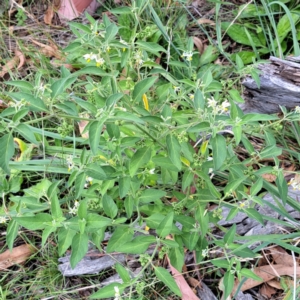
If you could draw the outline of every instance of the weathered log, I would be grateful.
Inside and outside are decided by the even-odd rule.
[[[295,107],[300,105],[300,57],[287,57],[285,60],[270,56],[270,63],[260,64],[258,67],[261,73],[260,76],[260,87],[258,87],[255,81],[250,77],[245,78],[242,84],[243,84],[245,88],[244,95],[245,103],[240,106],[245,113],[254,112],[270,114],[280,112],[280,106],[284,106],[288,109],[292,109]]]

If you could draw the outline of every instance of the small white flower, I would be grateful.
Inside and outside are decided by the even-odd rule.
[[[96,60],[97,56],[96,54],[90,53],[88,54],[83,55],[84,59],[88,62],[90,62],[92,60]]]
[[[202,254],[201,252],[202,257],[204,257],[208,256],[209,252],[209,250],[207,246],[206,248],[202,250]]]
[[[188,94],[189,98],[192,100],[194,100],[194,94],[190,94],[192,93]]]
[[[0,224],[5,224],[7,222],[8,218],[5,216],[0,216]]]
[[[155,174],[155,168],[149,170],[149,174]]]
[[[184,51],[182,55],[182,57],[187,59],[188,61],[192,61],[192,59],[193,53],[190,51]]]
[[[76,201],[75,200],[73,208],[70,208],[69,211],[70,214],[76,215],[78,211],[79,203],[80,202]]]
[[[104,60],[102,57],[98,56],[97,56],[95,60],[96,60],[96,66],[99,67],[103,65],[105,61]]]
[[[68,171],[71,171],[74,167],[75,165],[73,161],[73,157],[74,156],[70,155],[68,156],[67,156],[66,160],[68,167]]]
[[[86,177],[86,182],[84,186],[84,188],[87,188],[92,184],[93,178],[90,177]]]
[[[222,103],[220,106],[221,110],[220,108],[221,112],[225,112],[228,111],[228,107],[230,107],[230,104],[227,100],[223,102]]]
[[[208,102],[208,107],[215,108],[216,108],[217,104],[217,102],[214,98],[210,98],[206,101]]]
[[[115,296],[114,300],[121,300],[121,297],[120,292],[118,286],[114,286],[115,294]]]
[[[289,185],[291,185],[293,189],[294,190],[299,190],[300,192],[300,183],[294,178],[292,178],[288,184]]]
[[[176,93],[179,92],[180,92],[180,87],[178,86],[173,86],[173,88]]]
[[[296,113],[300,114],[300,107],[298,106],[296,106],[295,109],[295,113]]]

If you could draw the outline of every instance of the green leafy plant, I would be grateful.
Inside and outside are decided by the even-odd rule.
[[[226,269],[223,281],[225,298],[231,293],[235,277],[257,279],[256,275],[242,266],[241,259],[255,258],[261,246],[251,250],[247,247],[258,237],[247,237],[250,242],[242,244],[234,226],[230,229],[221,228],[225,235],[223,239],[218,239],[211,233],[210,224],[218,226],[223,206],[230,207],[229,220],[242,211],[263,225],[265,219],[254,209],[255,203],[263,203],[260,194],[262,188],[294,207],[299,208],[299,204],[287,195],[287,185],[276,157],[282,154],[282,149],[276,145],[273,130],[288,121],[298,122],[300,113],[283,111],[283,117],[258,114],[244,114],[237,104],[243,101],[233,82],[225,83],[222,79],[229,69],[213,63],[219,54],[215,46],[208,46],[201,56],[194,52],[192,39],[185,37],[185,42],[172,41],[169,30],[163,24],[155,10],[147,1],[133,1],[132,6],[112,10],[122,25],[117,25],[104,16],[100,23],[88,15],[89,25],[71,22],[70,26],[76,38],[64,50],[70,70],[62,65],[59,78],[45,77],[37,71],[34,83],[18,80],[6,82],[10,105],[0,113],[0,160],[1,174],[0,189],[3,201],[0,213],[2,223],[8,222],[6,241],[10,250],[21,226],[33,231],[42,230],[42,247],[52,235],[58,243],[58,255],[62,256],[70,248],[72,252],[70,261],[72,268],[86,255],[90,243],[101,250],[105,232],[112,234],[105,249],[107,253],[144,254],[147,249],[152,249],[152,256],[141,256],[142,270],[137,277],[132,279],[128,270],[120,265],[115,268],[124,282],[111,284],[95,293],[90,299],[113,297],[136,285],[147,268],[151,268],[156,276],[179,298],[181,293],[172,276],[163,268],[153,263],[158,249],[165,248],[172,265],[181,273],[184,262],[184,248],[195,252],[197,263],[203,262],[212,249],[222,249],[226,259],[212,261],[213,265]],[[271,242],[286,246],[299,254],[299,249],[289,244],[290,235],[275,235],[261,240],[265,246]],[[258,71],[253,67],[245,67],[241,57],[236,55],[237,77],[250,72],[259,84]],[[268,172],[277,175],[277,188],[260,177]],[[259,150],[255,149],[250,141],[250,136],[260,137],[266,141]],[[242,160],[237,157],[235,149],[240,145],[246,149],[249,158]],[[266,167],[259,161],[267,158],[274,161],[274,167]],[[141,20],[146,14],[154,21],[145,27]],[[218,209],[208,210],[207,203],[214,203]],[[34,184],[25,176],[26,172],[36,179]],[[297,152],[291,152],[292,157],[298,158]],[[20,196],[21,185],[26,187]],[[243,199],[248,205],[240,204]],[[149,228],[156,234],[149,234]]]
[[[291,54],[297,56],[300,54],[299,45],[299,36],[298,31],[300,14],[298,5],[293,1],[270,1],[263,0],[241,5],[236,11],[234,20],[231,22],[226,21],[221,24],[222,29],[235,41],[238,43],[252,48],[252,51],[245,50],[239,53],[244,62],[248,63],[252,62],[254,58],[259,59],[270,53],[275,56],[283,57],[284,55]]]

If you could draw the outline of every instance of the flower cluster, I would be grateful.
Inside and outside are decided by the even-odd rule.
[[[85,183],[84,188],[88,188],[92,183],[93,178],[92,180],[92,178],[87,176],[86,178],[86,182]]]
[[[105,61],[104,60],[99,54],[96,54],[91,53],[83,55],[84,59],[88,62],[92,62],[90,61],[95,60],[96,62],[96,66],[99,67],[103,65]]]
[[[5,216],[0,216],[0,224],[5,224],[8,220],[9,219]]]
[[[68,167],[68,171],[71,171],[74,167],[75,165],[73,161],[73,157],[74,156],[70,155],[68,156],[67,156],[66,160]]]
[[[184,51],[181,57],[184,58],[189,61],[193,61],[192,60],[193,53],[190,51]]]
[[[73,208],[70,208],[69,211],[70,214],[76,215],[78,211],[79,206],[79,202],[77,201],[75,201],[74,204]]]
[[[228,106],[229,108],[230,104],[227,100],[223,102],[219,105],[217,101],[213,98],[209,98],[208,101],[208,107],[212,108],[214,114],[220,114],[224,113],[228,111]]]
[[[299,180],[295,179],[297,178],[293,178],[289,181],[288,185],[291,185],[294,191],[295,190],[299,190],[300,192],[300,184]]]
[[[138,66],[141,66],[144,62],[141,51],[137,51],[136,53],[135,51],[134,57],[135,61]]]

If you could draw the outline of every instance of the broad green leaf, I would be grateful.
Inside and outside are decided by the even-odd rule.
[[[90,66],[80,69],[80,70],[73,73],[72,76],[76,76],[88,74],[89,75],[97,75],[103,77],[112,77],[116,75],[116,73],[112,72],[113,73],[108,73],[104,72],[101,68],[94,66]]]
[[[239,187],[241,183],[242,184],[244,180],[246,180],[247,177],[245,176],[243,176],[239,178],[234,178],[233,180],[228,183],[224,189],[224,193],[227,194],[227,193],[230,194],[233,192],[235,192],[238,187]]]
[[[86,183],[86,174],[83,172],[82,171],[79,175],[78,173],[75,179],[75,199],[78,199],[81,195],[84,189],[84,187]]]
[[[198,204],[198,205],[195,212],[195,220],[200,224],[201,234],[203,236],[205,236],[208,231],[209,220],[209,216],[206,210],[206,206],[202,204]]]
[[[193,172],[189,170],[188,170],[184,172],[182,179],[182,190],[185,191],[187,187],[188,187],[192,184],[194,177],[195,176]]]
[[[118,208],[116,204],[112,198],[112,197],[106,194],[104,194],[102,198],[102,203],[104,211],[106,215],[113,219],[115,218],[118,212]]]
[[[241,96],[239,91],[235,89],[232,89],[228,91],[229,94],[234,101],[240,103],[244,103],[244,99]]]
[[[223,278],[224,292],[223,296],[225,300],[230,295],[233,290],[234,282],[235,279],[234,274],[233,274],[229,271],[227,271],[224,276]]]
[[[112,95],[111,95],[107,98],[106,102],[106,106],[109,107],[116,105],[117,101],[121,99],[124,95],[123,93],[117,93]]]
[[[34,111],[38,112],[42,111],[43,112],[48,111],[48,109],[44,103],[43,100],[37,97],[35,97],[31,94],[25,93],[21,93],[21,92],[19,93],[7,93],[13,98],[19,100],[19,101],[24,100],[29,104],[31,109]]]
[[[236,23],[224,22],[222,22],[221,27],[222,25],[222,29],[226,31],[226,32],[232,39],[238,43],[245,45],[252,46],[252,44],[246,32],[244,25],[240,25]],[[250,36],[255,47],[264,47],[264,45],[257,36],[257,35],[253,33],[254,32],[248,30]]]
[[[118,28],[116,24],[115,23],[111,23],[106,29],[105,36],[104,38],[106,42],[110,42],[116,35],[118,32]]]
[[[22,108],[15,113],[12,119],[13,122],[16,123],[20,121],[23,117],[27,116],[28,112],[29,112],[29,108],[27,107],[23,108]]]
[[[223,164],[226,159],[227,155],[227,150],[226,141],[224,137],[222,135],[218,134],[215,137],[211,138],[211,143],[213,151],[213,156],[214,170],[219,170]]]
[[[58,193],[58,189],[57,188],[60,183],[60,181],[59,181],[51,184],[48,189],[47,194],[51,204],[51,212],[53,219],[58,220],[56,219],[60,219],[63,215],[62,209],[61,209],[57,194]]]
[[[134,233],[132,229],[128,228],[125,229],[124,227],[118,227],[115,231],[111,237],[109,241],[106,249],[107,253],[110,253],[116,251],[119,247],[132,239]]]
[[[131,159],[129,165],[129,172],[131,177],[133,177],[136,173],[139,168],[144,166],[149,162],[151,158],[151,154],[152,150],[151,147],[144,147],[139,149],[138,149]]]
[[[124,205],[127,217],[128,218],[130,218],[132,216],[134,205],[134,200],[132,196],[128,196],[128,198],[127,196],[124,202]]]
[[[259,154],[260,159],[271,158],[277,157],[278,156],[282,154],[282,148],[277,147],[275,143],[274,145],[268,146],[263,149]]]
[[[142,80],[135,85],[132,96],[134,101],[138,101],[138,102],[142,100],[142,95],[146,93],[152,86],[153,86],[154,82],[159,78],[155,76],[148,78]]]
[[[111,224],[112,222],[112,220],[103,216],[93,213],[89,213],[87,216],[86,221],[87,219],[87,226],[86,224],[87,230],[98,230]]]
[[[21,90],[25,90],[27,92],[31,92],[34,88],[34,87],[30,82],[23,80],[16,80],[14,81],[8,81],[4,82],[5,84],[17,87]]]
[[[256,281],[262,281],[263,283],[263,279],[255,274],[254,272],[249,269],[242,268],[240,272],[241,275],[247,278],[250,278]]]
[[[6,242],[9,249],[12,250],[14,245],[14,241],[18,234],[19,224],[15,221],[17,220],[11,220],[9,224],[8,224],[6,236]]]
[[[154,54],[159,55],[159,52],[166,52],[166,50],[161,46],[156,43],[153,42],[137,41],[136,44],[146,51]]]
[[[62,256],[68,249],[71,246],[73,238],[76,233],[76,231],[69,228],[61,227],[58,231],[58,252],[59,256]]]
[[[171,232],[173,223],[174,214],[173,212],[169,212],[161,222],[156,230],[157,234],[162,238],[166,237]]]
[[[56,98],[57,96],[61,94],[76,81],[77,78],[73,77],[66,77],[68,78],[63,78],[59,79],[52,84],[51,87],[52,92],[51,95],[52,98]]]
[[[80,219],[82,219],[82,220],[87,218],[87,200],[81,200],[79,203],[78,211],[77,214]]]
[[[1,148],[0,155],[0,166],[6,174],[9,174],[10,173],[9,166],[9,162],[10,160],[13,156],[15,151],[13,138],[11,133],[10,133],[3,135],[0,139],[0,150]]]
[[[194,218],[184,215],[180,214],[174,216],[174,220],[182,224],[183,225],[183,229],[185,232],[185,230],[189,232],[190,230],[194,228],[195,222]]]
[[[124,266],[119,263],[118,262],[115,266],[115,268],[121,279],[122,279],[123,283],[127,283],[130,282],[131,278],[129,272]]]
[[[47,240],[51,233],[55,232],[57,229],[57,227],[55,226],[51,226],[47,225],[43,230],[42,235],[42,240],[41,247],[44,247],[47,241]]]
[[[84,257],[88,250],[88,237],[86,233],[76,233],[72,240],[72,250],[70,260],[70,264],[73,269],[74,269],[78,262]]]
[[[28,141],[33,144],[35,144],[37,145],[38,143],[34,134],[31,130],[30,127],[23,123],[22,123],[15,127],[15,128],[17,132],[21,135]]]
[[[167,192],[155,189],[147,189],[143,191],[142,192],[139,198],[139,202],[142,203],[149,203],[159,199],[165,196]]]
[[[101,121],[93,121],[89,127],[89,143],[93,154],[96,155],[97,155],[99,148],[98,150],[100,138],[103,126],[103,122]]]
[[[119,293],[122,294],[124,290],[128,285],[127,283],[125,284],[121,284],[117,282],[114,282],[102,288],[100,288],[100,290],[90,296],[89,299],[109,299],[114,297],[116,293],[115,289],[116,287],[119,289]]]
[[[283,204],[286,205],[287,198],[288,194],[288,185],[286,180],[284,176],[282,171],[280,171],[277,176],[276,180],[276,184],[278,188],[279,194]]]
[[[180,297],[182,296],[181,292],[176,283],[174,279],[167,270],[161,267],[156,267],[155,270],[155,274],[157,277],[159,279],[174,293],[178,296]]]
[[[249,218],[256,220],[263,225],[264,225],[264,221],[261,215],[256,209],[252,208],[248,208],[244,210],[246,214],[247,214]]]
[[[184,249],[181,247],[172,247],[169,251],[168,256],[170,260],[171,264],[177,271],[182,272],[182,268],[184,264]]]
[[[167,170],[176,172],[180,170],[172,163],[172,161],[168,158],[170,157],[159,156],[155,156],[152,158],[152,162],[156,165],[162,168]]]
[[[202,122],[198,124],[189,128],[187,131],[188,132],[198,132],[207,131],[211,129],[211,126],[209,122]]]
[[[68,25],[69,23],[70,27],[73,27],[82,31],[86,33],[91,34],[92,32],[91,33],[91,28],[89,26],[76,22],[69,22]]]
[[[119,179],[119,185],[118,183],[119,189],[119,196],[120,198],[124,198],[127,194],[130,188],[130,182],[131,180],[129,176],[124,176]]]
[[[191,251],[195,250],[196,245],[200,237],[199,233],[195,231],[191,231],[193,232],[186,232],[182,235],[181,236],[183,241],[187,248]]]
[[[242,118],[243,123],[245,123],[245,124],[249,122],[263,121],[278,120],[278,117],[274,115],[270,115],[254,113],[248,113],[250,114],[245,114]]]
[[[254,196],[261,191],[263,184],[263,178],[261,177],[259,177],[255,183],[251,186],[250,190],[250,194],[253,196]]]
[[[117,247],[115,251],[130,254],[141,254],[145,253],[148,248],[150,244],[156,243],[156,240],[154,236],[137,236],[137,237],[132,240],[132,241],[124,243],[119,247]]]
[[[18,217],[14,217],[13,220],[14,220],[19,224],[24,227],[30,230],[35,230],[44,229],[46,225],[45,223],[53,222],[52,221],[53,219],[51,215],[49,214],[44,213],[40,213],[33,216]]]
[[[292,25],[290,22],[289,16],[286,14],[285,14],[280,18],[278,23],[277,26],[277,31],[280,41],[283,41],[284,39],[287,35],[292,30],[292,26],[295,26],[299,20],[300,17],[298,13],[290,13],[291,18],[293,21]]]
[[[92,177],[94,179],[100,180],[104,180],[107,179],[107,176],[104,170],[96,163],[90,163],[92,164],[88,164],[84,171],[85,172],[87,176]]]
[[[182,165],[180,156],[181,148],[180,144],[175,136],[168,134],[166,138],[167,149],[169,156],[170,159],[175,166],[180,170]]]
[[[229,230],[228,230],[223,239],[224,239],[224,242],[228,244],[233,243],[236,232],[236,224],[233,224]]]
[[[220,268],[226,268],[226,270],[229,266],[229,262],[225,259],[214,259],[210,260],[211,263],[216,266]]]

